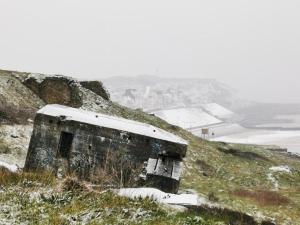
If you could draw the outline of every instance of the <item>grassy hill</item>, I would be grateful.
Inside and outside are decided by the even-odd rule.
[[[7,71],[0,71],[0,120],[2,124],[0,128],[0,158],[12,162],[15,156],[20,164],[25,160],[26,152],[32,126],[32,119],[36,110],[43,105],[56,101],[68,100],[68,94],[79,96],[77,104],[81,108],[151,124],[173,133],[185,139],[189,142],[188,152],[184,162],[184,171],[181,183],[181,190],[187,190],[191,189],[224,207],[251,215],[258,220],[269,219],[273,220],[279,224],[300,224],[300,159],[286,153],[274,151],[261,146],[230,144],[211,142],[203,140],[180,128],[172,125],[154,116],[146,114],[139,110],[132,110],[110,101],[106,100],[96,93],[82,86],[74,80],[76,89],[74,93],[66,86],[64,100],[58,96],[53,99],[41,94],[47,86],[39,87],[39,93],[25,83],[32,74]],[[109,192],[99,194],[92,192],[81,192],[77,194],[67,191],[57,191],[61,183],[55,179],[50,178],[45,181],[45,176],[41,176],[29,174],[18,174],[12,181],[4,171],[0,177],[0,221],[8,220],[11,207],[19,221],[32,221],[27,224],[41,223],[58,224],[70,224],[69,217],[75,217],[83,220],[86,212],[95,212],[90,216],[101,215],[102,220],[86,219],[91,224],[106,224],[110,223],[135,224],[229,224],[231,219],[216,212],[208,213],[204,211],[199,213],[191,212],[177,212],[173,214],[150,200],[130,200],[122,197],[118,197]],[[11,136],[11,132],[6,132],[13,127],[18,135],[17,139]],[[60,95],[55,90],[51,90],[53,95]],[[247,224],[240,221],[232,224]],[[65,104],[73,105],[71,100]],[[63,214],[70,215],[65,219]]]

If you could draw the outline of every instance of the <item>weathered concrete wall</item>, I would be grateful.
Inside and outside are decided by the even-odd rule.
[[[146,171],[146,175],[147,185],[158,188],[159,189],[166,192],[174,192],[174,193],[178,192],[179,185],[181,172],[182,168],[182,161],[171,157],[165,156],[158,156],[160,157],[154,159],[150,158],[149,159],[147,165]]]
[[[58,150],[57,146],[59,145],[60,131],[60,127],[56,126],[55,123],[56,121],[52,119],[47,121],[42,115],[36,115],[35,120],[34,127],[30,142],[25,164],[25,168],[29,169],[40,170],[55,170],[56,164],[57,150]]]
[[[121,152],[122,150],[124,159],[130,161],[137,167],[139,166],[142,170],[143,163],[150,158],[157,158],[161,155],[167,155],[177,159],[180,162],[186,153],[186,146],[178,144],[118,130],[86,124],[80,123],[76,121],[64,120],[64,118],[57,118],[41,114],[37,114],[33,133],[31,139],[25,166],[25,170],[52,170],[56,172],[60,164],[59,148],[61,131],[72,133],[74,135],[69,157],[68,162],[69,172],[77,174],[80,177],[87,179],[97,171],[100,167],[104,165],[104,161],[108,153]],[[180,183],[176,181],[177,186]]]

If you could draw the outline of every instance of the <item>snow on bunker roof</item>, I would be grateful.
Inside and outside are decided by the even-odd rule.
[[[52,116],[54,117],[65,116],[67,121],[68,120],[76,121],[80,122],[113,129],[125,131],[146,136],[171,142],[187,145],[188,143],[183,139],[177,136],[166,131],[148,124],[143,123],[118,117],[97,113],[80,109],[65,106],[56,104],[49,104],[39,110],[37,113]]]

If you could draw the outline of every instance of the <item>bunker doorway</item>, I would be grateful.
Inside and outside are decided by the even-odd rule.
[[[56,172],[58,177],[62,177],[67,175],[68,173],[69,175],[70,170],[69,166],[70,162],[69,163],[70,153],[71,149],[74,135],[71,133],[65,132],[61,132],[59,145],[58,149],[58,153],[57,155],[58,159],[57,164],[57,168]]]
[[[73,140],[74,135],[71,133],[65,132],[61,132],[60,138],[59,151],[59,157],[62,158],[69,160],[70,152]]]

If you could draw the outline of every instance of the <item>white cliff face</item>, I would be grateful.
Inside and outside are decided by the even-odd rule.
[[[237,93],[231,88],[215,80],[207,79],[181,79],[161,78],[153,76],[140,76],[136,77],[118,77],[105,79],[103,82],[111,94],[112,100],[131,108],[141,108],[147,111],[151,111],[157,109],[162,109],[173,107],[187,107],[198,106],[207,103],[215,102],[229,108],[233,109],[248,103],[239,98]]]

